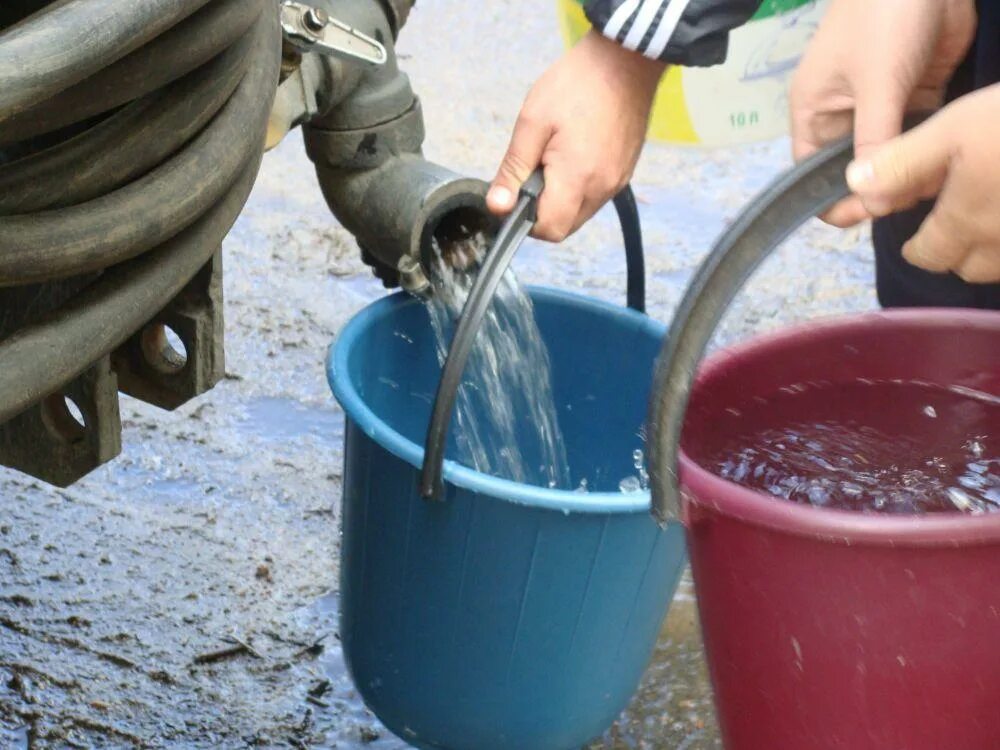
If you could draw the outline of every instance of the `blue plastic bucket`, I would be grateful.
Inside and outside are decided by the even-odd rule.
[[[347,416],[343,497],[340,632],[348,668],[363,699],[388,728],[414,746],[452,750],[569,750],[604,732],[629,701],[648,662],[685,560],[682,526],[673,524],[663,532],[650,518],[648,493],[621,494],[619,479],[635,473],[631,451],[640,447],[654,362],[665,328],[640,313],[561,291],[531,289],[537,321],[551,357],[554,392],[575,482],[586,475],[591,490],[588,494],[530,486],[481,474],[450,460],[444,466],[444,502],[422,500],[418,488],[424,436],[440,371],[427,312],[421,303],[402,293],[384,298],[363,309],[341,332],[327,360],[329,381]]]

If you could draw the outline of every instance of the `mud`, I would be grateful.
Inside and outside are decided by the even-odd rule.
[[[121,457],[67,491],[50,488],[12,472],[0,471],[0,748],[403,748],[360,705],[347,677],[335,631],[342,437],[341,414],[329,396],[323,369],[324,350],[349,316],[385,291],[362,265],[352,241],[328,216],[297,133],[268,156],[249,204],[226,244],[227,379],[209,394],[171,414],[123,398],[124,450]],[[521,97],[533,79],[561,50],[553,4],[525,0],[421,0],[403,36],[404,62],[423,99],[428,128],[427,154],[461,171],[489,178],[502,152]],[[650,313],[667,320],[696,262],[740,206],[789,160],[786,141],[711,152],[649,147],[635,182],[647,238]],[[866,236],[810,225],[767,265],[724,322],[719,341],[729,341],[794,320],[874,306]],[[689,584],[684,584],[666,624],[655,659],[631,708],[597,748],[678,748],[700,750],[718,747]],[[527,279],[624,302],[623,258],[612,211],[607,212],[557,249],[532,244],[516,259]]]

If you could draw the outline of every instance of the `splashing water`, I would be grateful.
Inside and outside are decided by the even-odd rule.
[[[619,490],[623,493],[631,493],[645,491],[649,489],[649,475],[645,466],[644,452],[640,449],[633,450],[633,465],[637,472],[637,475],[630,475],[623,478],[619,483]]]
[[[551,381],[551,362],[535,320],[531,299],[521,288],[512,270],[506,271],[472,348],[456,401],[455,430],[460,460],[478,471],[518,481],[553,488],[571,489],[565,442],[558,422]],[[435,240],[434,295],[426,302],[436,340],[438,360],[444,364],[456,322],[475,281],[474,274],[455,271],[451,264],[442,260],[442,250]],[[488,248],[487,239],[481,232],[446,249],[447,256],[480,261]]]
[[[860,381],[849,384],[788,387],[770,397],[728,411],[716,424],[706,446],[694,446],[699,462],[730,481],[788,500],[824,507],[886,513],[966,512],[971,513],[1000,512],[1000,398],[962,388],[947,388],[920,383]]]

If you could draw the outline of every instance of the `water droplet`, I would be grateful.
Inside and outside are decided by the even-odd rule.
[[[967,511],[972,509],[973,505],[973,501],[965,491],[959,488],[953,487],[949,487],[946,492],[948,497],[958,510]]]
[[[809,500],[812,504],[822,506],[827,504],[830,498],[829,492],[819,483],[814,483],[809,488],[807,493]]]
[[[983,444],[979,438],[974,438],[966,443],[964,447],[976,458],[982,458],[985,449]]]
[[[628,476],[619,481],[619,488],[620,492],[628,494],[632,493],[641,492],[643,489],[639,478],[635,476]]]

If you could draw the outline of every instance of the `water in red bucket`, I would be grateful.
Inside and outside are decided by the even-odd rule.
[[[772,394],[726,410],[696,449],[698,462],[726,479],[783,499],[821,507],[872,512],[899,513],[955,512],[980,513],[1000,510],[1000,398],[974,390],[910,381],[875,381],[860,379],[844,383],[810,382],[783,387]]]

